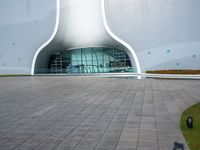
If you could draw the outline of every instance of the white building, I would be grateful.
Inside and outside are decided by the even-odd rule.
[[[147,70],[170,69],[200,69],[200,36],[199,32],[200,22],[200,0],[108,0],[19,0],[0,0],[0,74],[27,74],[50,73],[91,73],[114,72],[144,72]]]

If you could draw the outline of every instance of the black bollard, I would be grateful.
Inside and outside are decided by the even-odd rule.
[[[192,129],[193,127],[193,119],[190,115],[188,118],[187,116],[186,124],[188,128]]]
[[[179,143],[175,141],[174,144],[174,146],[173,150],[184,150],[184,147],[183,143]]]

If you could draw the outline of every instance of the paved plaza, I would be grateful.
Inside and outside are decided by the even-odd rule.
[[[145,79],[139,80],[127,79],[84,77],[68,77],[64,76],[50,77],[0,77],[0,150],[49,150],[53,149],[58,150],[173,150],[175,142],[184,146],[184,150],[189,149],[180,130],[180,118],[181,114],[187,107],[200,101],[200,80],[177,80]]]

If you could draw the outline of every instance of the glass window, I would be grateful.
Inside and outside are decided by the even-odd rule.
[[[62,50],[61,49],[59,53],[52,54],[49,59],[49,64],[47,70],[50,70],[46,73],[65,73],[69,74],[82,73],[98,73],[119,72],[131,72],[133,71],[130,60],[128,56],[124,51],[113,48],[103,47],[97,47],[95,48],[82,48],[70,50]]]

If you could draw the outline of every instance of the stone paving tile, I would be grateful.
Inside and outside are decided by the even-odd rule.
[[[127,148],[132,149],[130,148],[136,149],[137,147],[137,141],[133,141],[127,140],[129,141],[125,140],[120,140],[118,144],[117,149],[124,149],[122,148],[129,149]]]
[[[173,149],[174,141],[184,145],[185,150],[189,149],[180,130],[179,120],[182,112],[191,105],[200,101],[200,81],[196,80],[158,80],[154,79],[134,80],[126,79],[104,78],[68,77],[30,77],[10,78],[0,77],[0,150],[29,150],[33,149],[40,150],[95,150],[166,150]]]

